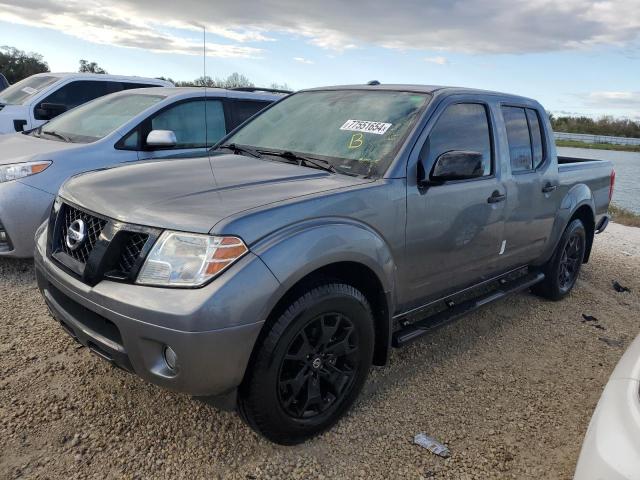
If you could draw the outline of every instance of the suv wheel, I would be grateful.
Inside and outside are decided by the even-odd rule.
[[[369,304],[363,294],[351,286],[338,283],[329,283],[311,289],[292,302],[280,317],[275,321],[259,346],[239,393],[238,406],[242,417],[255,430],[272,441],[282,444],[296,444],[329,428],[343,415],[356,399],[366,379],[372,360],[374,341],[373,318]]]
[[[559,300],[566,296],[573,288],[577,280],[584,258],[586,247],[586,231],[581,220],[575,219],[567,226],[552,258],[543,268],[545,275],[545,279],[541,282],[533,287],[534,293],[552,300]]]

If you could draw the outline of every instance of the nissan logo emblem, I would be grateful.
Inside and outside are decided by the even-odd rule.
[[[77,219],[68,226],[65,240],[66,244],[70,250],[74,251],[82,245],[86,238],[86,225],[84,221],[80,219]]]

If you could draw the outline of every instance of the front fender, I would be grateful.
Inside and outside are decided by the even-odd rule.
[[[394,305],[389,305],[389,310],[393,311],[395,303],[396,265],[390,248],[380,234],[366,224],[345,218],[323,218],[300,222],[269,236],[252,246],[252,251],[261,258],[281,284],[278,299],[300,280],[317,269],[339,262],[354,262],[364,265],[375,273],[383,287],[385,293]]]
[[[595,209],[595,201],[592,193],[589,187],[584,184],[577,184],[570,188],[562,199],[553,224],[550,240],[545,250],[538,263],[541,264],[547,262],[552,256],[563,233],[572,217],[578,209],[585,205],[589,207],[593,216]]]

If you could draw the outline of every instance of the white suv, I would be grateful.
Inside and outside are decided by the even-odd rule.
[[[96,98],[123,90],[159,86],[174,86],[169,82],[162,80],[139,77],[128,77],[112,75],[77,73],[43,73],[31,76],[15,84],[0,92],[0,135],[28,130],[38,127],[60,114]]]

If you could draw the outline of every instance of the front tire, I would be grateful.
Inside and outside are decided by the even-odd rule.
[[[533,287],[534,293],[554,301],[560,300],[570,293],[576,283],[586,251],[586,231],[581,219],[574,219],[566,228],[552,257],[543,268],[545,279]]]
[[[238,403],[239,412],[249,426],[273,442],[286,445],[297,444],[333,426],[354,402],[363,386],[372,362],[374,343],[374,324],[370,306],[364,295],[352,286],[339,283],[328,283],[310,289],[292,302],[273,324],[259,345],[239,392]]]

